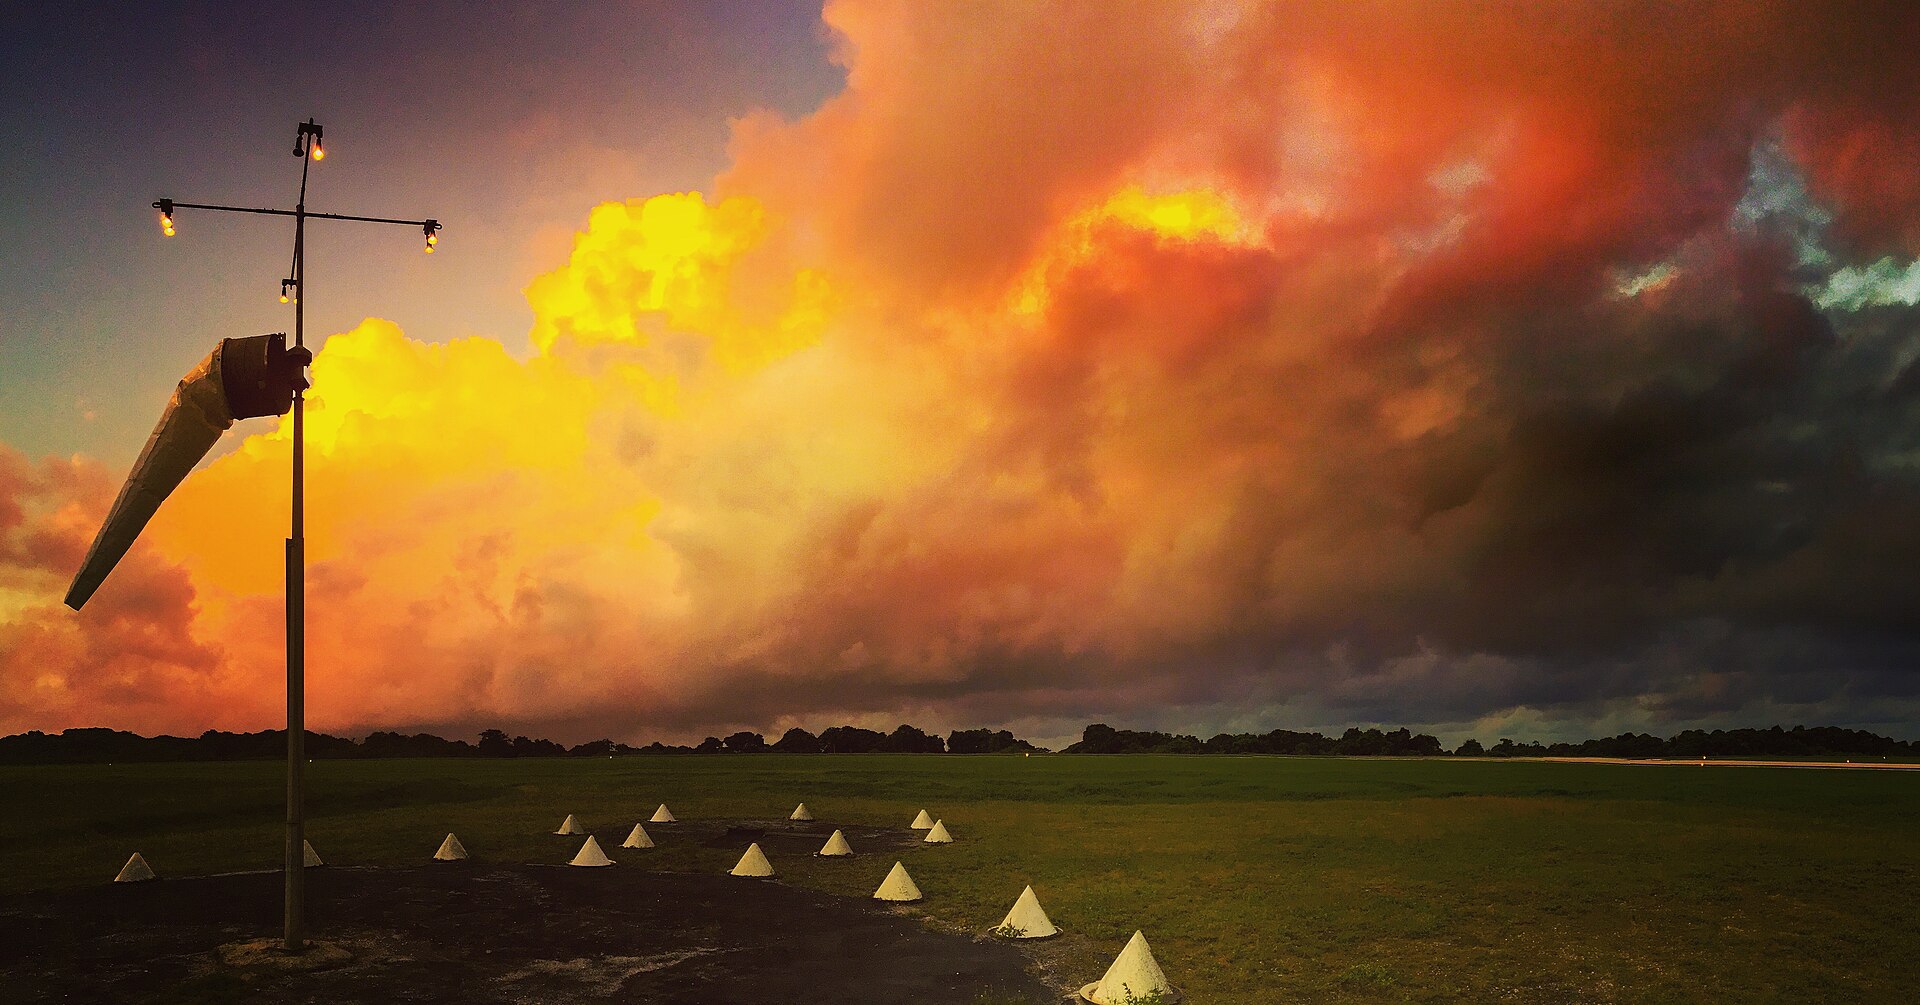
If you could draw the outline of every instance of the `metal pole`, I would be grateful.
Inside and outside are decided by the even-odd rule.
[[[304,764],[304,387],[296,383],[293,405],[294,426],[291,483],[291,529],[286,545],[287,741],[287,804],[284,858],[284,948],[290,952],[304,951]],[[304,154],[300,198],[296,205],[293,268],[295,299],[295,347],[304,346],[304,201],[309,164]]]
[[[304,768],[305,764],[304,691],[304,373],[294,389],[290,537],[286,540],[285,569],[287,712],[287,805],[283,867],[285,876],[284,949],[293,952],[304,951]],[[182,208],[294,217],[295,229],[291,274],[295,311],[294,346],[304,349],[304,225],[308,218],[422,227],[430,247],[440,226],[437,220],[409,220],[358,215],[309,212],[304,207],[312,151],[318,141],[318,130],[310,118],[297,135],[295,153],[303,161],[299,200],[293,210],[159,200],[151,204],[166,213]]]

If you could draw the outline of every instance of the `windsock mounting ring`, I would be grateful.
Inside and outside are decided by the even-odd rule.
[[[306,371],[312,360],[311,351],[302,346],[287,348],[284,332],[263,335],[223,339],[219,350],[221,379],[228,406],[235,419],[285,414],[291,407],[294,394],[311,386]]]

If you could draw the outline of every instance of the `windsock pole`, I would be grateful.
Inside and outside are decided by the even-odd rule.
[[[151,205],[160,211],[164,235],[174,236],[173,213],[184,208],[294,218],[295,228],[290,276],[281,282],[281,300],[295,306],[294,348],[285,353],[298,373],[291,377],[293,431],[289,536],[285,543],[285,604],[287,708],[287,805],[283,864],[285,897],[283,945],[291,953],[305,950],[304,767],[306,763],[304,711],[304,394],[311,355],[304,347],[304,226],[308,218],[419,227],[425,238],[425,253],[434,252],[442,226],[436,219],[415,220],[307,211],[305,203],[311,161],[325,157],[321,127],[311,119],[299,124],[293,153],[303,161],[300,191],[295,209],[232,206],[161,199]],[[105,573],[84,567],[69,594],[68,604],[77,610]],[[286,406],[276,403],[271,410],[246,412],[231,417],[279,415]]]
[[[303,847],[304,837],[304,506],[304,380],[298,380],[294,387],[290,535],[286,542],[285,573],[287,708],[287,804],[284,861],[284,948],[291,953],[304,950],[305,877]],[[291,273],[293,280],[296,348],[304,348],[304,200],[311,160],[301,150],[302,172],[300,195],[295,208],[295,231]]]

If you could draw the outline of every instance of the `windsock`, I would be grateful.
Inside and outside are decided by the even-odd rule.
[[[123,556],[163,502],[236,419],[283,414],[291,407],[294,390],[308,386],[304,371],[312,356],[305,348],[286,349],[284,333],[224,340],[180,381],[95,538],[66,595],[65,604],[76,611],[83,606]]]

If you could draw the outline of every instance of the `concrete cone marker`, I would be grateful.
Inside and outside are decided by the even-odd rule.
[[[921,809],[918,814],[910,825],[911,829],[922,830],[929,829],[934,826],[935,821],[928,813],[925,809]]]
[[[465,848],[454,834],[449,833],[433,856],[434,861],[453,861],[464,860],[468,858],[468,854]]]
[[[601,867],[610,866],[614,864],[604,853],[593,836],[589,835],[586,841],[580,850],[567,865],[582,867]]]
[[[303,863],[306,868],[320,867],[326,864],[317,853],[309,842],[303,839]]]
[[[140,853],[136,852],[129,859],[114,879],[114,883],[124,883],[150,881],[157,878]]]
[[[1003,920],[993,931],[995,935],[1013,939],[1043,939],[1056,935],[1059,931],[1043,910],[1030,884],[1024,890]]]
[[[902,863],[897,861],[883,882],[873,895],[874,899],[895,902],[914,902],[922,899],[922,893],[910,876]]]
[[[836,829],[820,850],[814,854],[823,857],[840,857],[853,855],[853,851],[840,830]]]
[[[647,822],[660,823],[673,823],[677,820],[665,804],[662,802]]]
[[[937,820],[924,838],[924,843],[953,843],[953,838],[944,826],[944,822]]]
[[[758,844],[753,842],[730,872],[733,876],[766,878],[775,876],[775,872]]]
[[[807,808],[803,801],[793,811],[789,816],[790,821],[801,822],[810,822],[814,820],[813,816]]]
[[[656,847],[648,834],[640,823],[636,823],[627,838],[622,844],[622,848],[631,848],[644,849]]]
[[[553,834],[563,836],[575,836],[587,833],[573,814],[569,814]]]
[[[1135,998],[1146,997],[1157,991],[1168,1001],[1176,1000],[1177,996],[1154,957],[1142,932],[1137,931],[1099,982],[1081,988],[1080,997],[1097,1005],[1123,1005],[1130,996]]]

